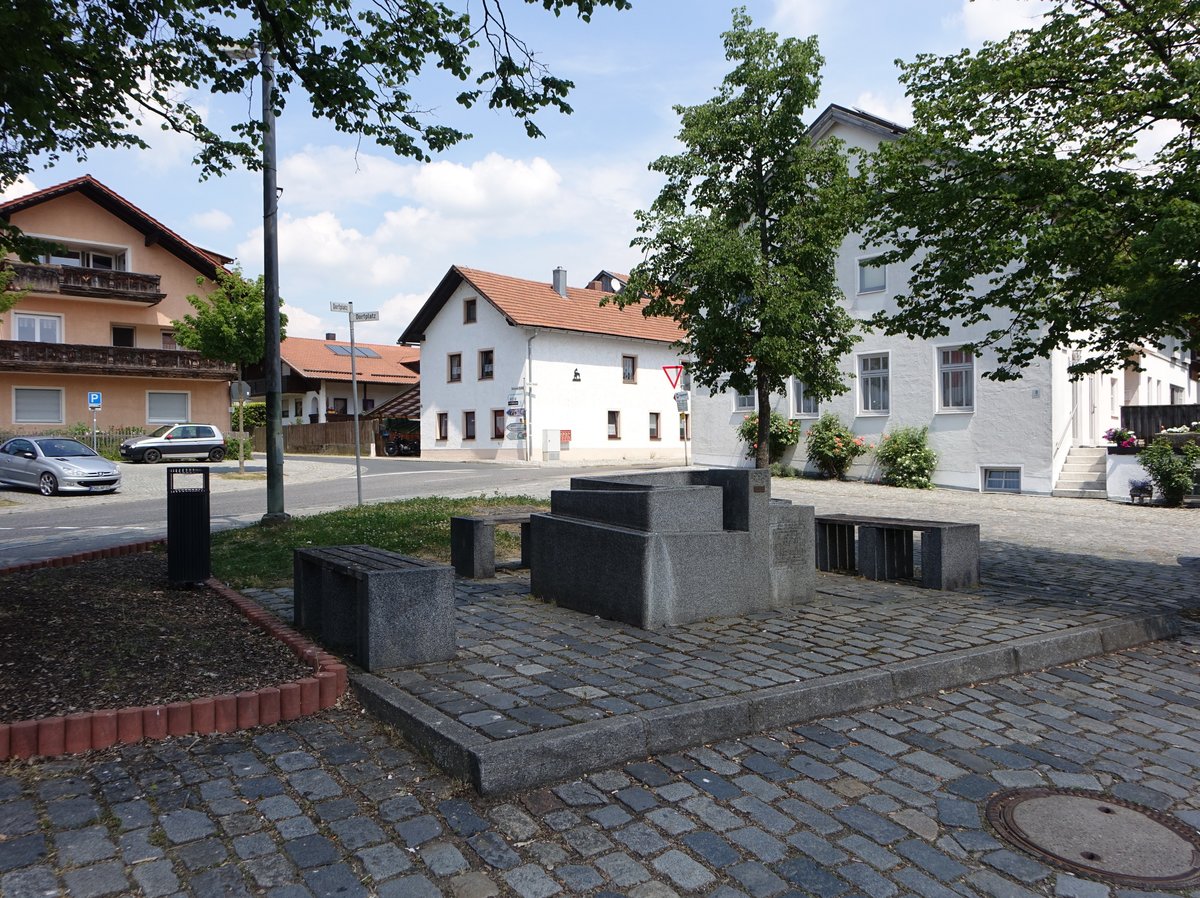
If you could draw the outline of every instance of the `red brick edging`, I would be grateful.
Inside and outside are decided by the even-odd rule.
[[[250,621],[289,647],[301,660],[313,668],[313,675],[274,687],[158,705],[99,710],[0,724],[0,762],[12,758],[49,757],[189,734],[225,733],[295,719],[333,706],[348,689],[347,666],[250,599],[210,578],[205,584],[227,600]],[[60,567],[91,560],[137,553],[164,543],[160,539],[23,564],[0,570],[0,575],[49,567]]]

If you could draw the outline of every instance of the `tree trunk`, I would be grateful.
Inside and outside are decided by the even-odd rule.
[[[765,374],[756,367],[756,402],[758,411],[757,416],[757,446],[755,458],[755,468],[770,468],[770,395]]]
[[[245,448],[246,442],[244,438],[244,392],[241,388],[242,380],[242,367],[240,361],[238,364],[238,425],[237,429],[239,433],[238,442],[239,470],[239,475],[244,475],[245,471]]]

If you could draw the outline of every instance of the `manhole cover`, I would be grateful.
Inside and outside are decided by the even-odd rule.
[[[985,818],[1001,838],[1053,866],[1085,877],[1142,888],[1184,888],[1200,885],[1200,834],[1174,817],[1146,807],[1088,792],[1063,789],[1037,788],[1003,792],[989,798]]]

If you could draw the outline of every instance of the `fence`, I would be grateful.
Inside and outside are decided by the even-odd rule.
[[[1132,431],[1142,440],[1150,439],[1162,429],[1190,424],[1195,421],[1200,421],[1200,405],[1165,405],[1125,406],[1121,408],[1121,425]]]
[[[96,452],[115,461],[120,458],[119,450],[122,442],[131,436],[144,436],[151,428],[137,427],[125,427],[97,430],[95,444]],[[92,432],[90,426],[80,424],[65,428],[41,428],[36,435],[47,436],[70,437],[92,447]],[[0,443],[14,436],[29,436],[29,432],[21,433],[0,430]]]
[[[284,453],[353,455],[355,442],[353,420],[312,424],[296,424],[282,427]],[[371,446],[375,444],[375,454],[382,455],[383,449],[376,436],[377,421],[359,419],[359,437],[362,453],[370,453]],[[266,452],[266,428],[255,428],[253,435],[253,444],[255,452]]]

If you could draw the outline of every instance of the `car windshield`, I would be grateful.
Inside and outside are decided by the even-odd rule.
[[[98,454],[89,447],[75,440],[55,438],[38,440],[36,442],[41,451],[45,456],[58,458],[67,457],[90,457]]]
[[[162,437],[172,429],[175,425],[163,425],[148,435],[150,437]]]

